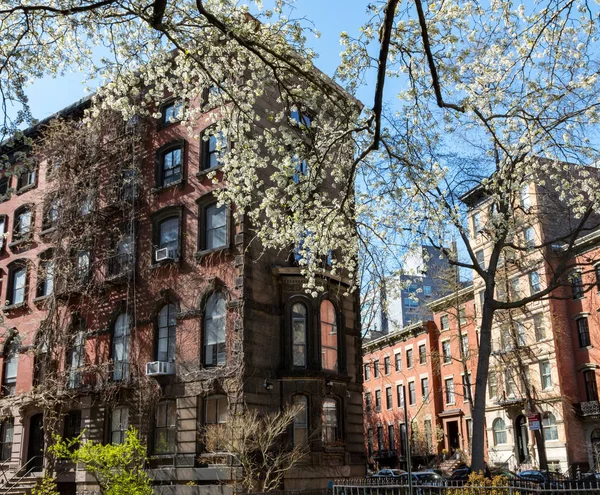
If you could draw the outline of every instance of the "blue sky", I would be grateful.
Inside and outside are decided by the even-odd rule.
[[[325,73],[332,75],[339,63],[339,55],[342,49],[339,43],[339,35],[341,31],[346,31],[353,35],[357,34],[362,22],[365,18],[365,3],[361,0],[297,0],[295,17],[305,17],[313,22],[315,29],[321,32],[321,38],[309,37],[308,44],[319,53],[319,57],[316,61],[317,66]],[[85,96],[84,75],[80,73],[70,73],[62,77],[56,78],[46,77],[36,81],[26,90],[34,117],[39,120],[43,119]],[[357,95],[366,105],[370,106],[370,94],[366,89]]]

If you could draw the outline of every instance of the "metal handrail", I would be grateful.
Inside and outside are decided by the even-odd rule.
[[[0,467],[1,473],[4,478],[4,483],[8,483],[8,479],[6,475],[6,471],[5,469],[6,465],[10,463],[11,459],[10,456],[7,460],[6,458],[1,464],[0,462]]]
[[[22,474],[17,480],[13,481],[13,477],[14,478],[31,463],[35,460],[41,458],[43,459],[43,456],[40,455],[32,457],[23,465],[6,481],[4,485],[5,489],[1,495],[6,495],[10,492],[13,487],[13,485],[18,483],[24,479],[28,475],[34,470],[32,469],[39,467],[37,464],[33,465]]]

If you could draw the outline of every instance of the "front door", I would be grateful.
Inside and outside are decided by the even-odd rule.
[[[448,421],[447,424],[447,430],[449,449],[451,453],[460,448],[458,421]]]
[[[29,436],[27,456],[27,460],[28,462],[27,467],[35,471],[41,471],[43,466],[44,443],[43,414],[39,413],[31,417],[29,423]]]
[[[515,424],[515,428],[517,437],[517,455],[519,464],[525,462],[528,457],[528,431],[525,416],[521,415],[516,418]]]

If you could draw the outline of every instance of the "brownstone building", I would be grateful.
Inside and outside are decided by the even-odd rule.
[[[0,256],[5,333],[3,337],[0,460],[8,472],[43,472],[50,432],[97,441],[122,442],[128,425],[136,426],[148,443],[152,478],[164,493],[203,493],[207,490],[230,490],[240,471],[232,456],[205,442],[204,429],[226,423],[228,416],[246,407],[274,413],[296,403],[301,409],[289,431],[288,441],[307,444],[311,454],[286,476],[285,488],[324,486],[330,477],[360,476],[364,471],[360,321],[357,295],[344,295],[350,282],[325,270],[321,274],[326,290],[317,297],[308,297],[303,288],[304,281],[291,253],[263,252],[244,217],[217,202],[211,191],[222,184],[219,157],[228,150],[225,137],[211,135],[208,111],[197,122],[197,131],[207,136],[204,141],[189,140],[187,130],[177,122],[178,101],[170,98],[162,104],[159,122],[110,120],[73,143],[55,138],[54,144],[6,149],[12,164],[0,179],[0,220],[5,236]],[[59,471],[60,491],[71,494],[93,488],[94,481],[73,465]],[[59,117],[76,121],[89,102],[83,101],[63,111]],[[28,131],[35,141],[43,139],[51,119]],[[84,130],[66,125],[76,135]]]

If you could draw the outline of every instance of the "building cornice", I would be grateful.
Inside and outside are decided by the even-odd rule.
[[[428,304],[429,309],[435,312],[445,309],[451,305],[456,303],[458,299],[459,305],[469,300],[474,298],[474,287],[475,286],[471,285],[466,287],[434,301]]]
[[[400,341],[404,341],[412,337],[429,332],[428,325],[429,321],[420,321],[373,340],[363,342],[362,349],[363,355],[374,351],[375,350],[390,346]]]

